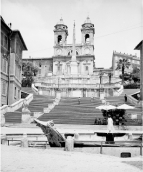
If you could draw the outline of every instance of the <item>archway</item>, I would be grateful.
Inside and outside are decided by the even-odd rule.
[[[58,41],[57,39],[58,43],[59,44],[60,44],[62,40],[62,36],[60,35],[58,35]]]
[[[90,38],[89,34],[86,34],[85,37],[85,43],[89,43],[89,38]]]

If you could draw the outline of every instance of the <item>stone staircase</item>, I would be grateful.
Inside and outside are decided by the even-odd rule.
[[[128,109],[126,110],[126,114],[125,116],[126,122],[125,124],[129,126],[136,126],[141,125],[141,115],[142,109],[139,107],[135,107],[135,109]],[[127,104],[130,106],[134,106],[129,102],[127,102],[125,103],[124,99],[124,95],[126,94],[128,95],[129,93],[129,95],[133,93],[138,91],[137,89],[131,90],[133,89],[126,89],[128,90],[124,90],[124,91],[120,96],[116,97],[106,97],[106,101],[110,103],[109,104],[113,105],[117,105],[118,106],[123,104]],[[137,114],[137,119],[131,119],[131,114]]]
[[[101,105],[101,101],[98,99],[91,100],[90,98],[81,98],[80,101],[80,105],[78,102],[78,98],[61,98],[60,103],[57,105],[48,113],[43,114],[40,118],[39,116],[39,120],[43,121],[52,120],[57,124],[68,124],[87,125],[93,125],[96,117],[99,118],[103,118],[101,111],[95,108],[97,106]]]
[[[124,89],[124,90],[120,96],[124,96],[126,93],[126,95],[130,95],[139,91],[141,90],[139,89]]]
[[[34,92],[31,87],[23,87],[22,86],[21,91],[28,93],[30,93],[34,95],[36,95],[38,94]]]
[[[53,102],[55,98],[55,97],[46,96],[42,95],[38,95],[34,94],[33,96],[33,100],[30,103],[28,107],[29,111],[30,110],[32,116],[33,114],[33,112],[43,112],[43,109],[48,107],[48,104],[53,103]],[[5,122],[8,123],[21,123],[22,117],[22,108],[19,109],[14,112],[8,112],[4,114],[5,118]],[[30,92],[32,93],[30,88],[26,87],[28,88],[26,89],[27,93],[31,93]]]
[[[58,105],[54,105],[56,106],[48,113],[45,113],[38,118],[39,120],[44,121],[53,120],[55,124],[65,124],[86,125],[94,125],[95,119],[100,119],[102,120],[104,118],[101,111],[95,108],[103,103],[101,101],[98,97],[93,100],[90,99],[92,98],[82,98],[80,99],[80,103],[79,105],[78,98],[74,97],[70,98],[66,97],[67,98],[61,98],[61,99]],[[49,104],[53,103],[55,99],[55,97],[51,97],[42,95],[34,95],[33,101],[32,99],[28,107],[32,115],[34,111],[35,112],[43,112],[43,108],[47,108]],[[14,112],[9,112],[5,114],[5,118],[7,123],[21,123],[22,109],[23,108],[21,108]],[[125,92],[123,94],[117,97],[107,97],[106,100],[111,104],[120,106],[118,105],[124,104],[124,96]],[[136,120],[132,120],[129,115],[126,118],[126,125],[141,125]],[[138,108],[136,108],[132,110],[127,110],[127,114],[134,113],[140,113],[142,109]],[[126,104],[130,105],[132,104],[128,103]]]

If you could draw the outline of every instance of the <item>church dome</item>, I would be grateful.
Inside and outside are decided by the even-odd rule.
[[[84,23],[84,24],[89,23],[91,23],[91,21],[89,17],[87,17]]]
[[[63,19],[61,18],[59,22],[58,21],[57,25],[64,25]]]

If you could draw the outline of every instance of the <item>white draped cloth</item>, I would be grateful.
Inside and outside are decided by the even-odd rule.
[[[113,121],[111,117],[108,118],[107,130],[110,132],[114,130]]]

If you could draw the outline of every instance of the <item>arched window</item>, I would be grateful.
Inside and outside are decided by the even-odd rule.
[[[85,37],[85,43],[89,43],[89,36],[90,38],[89,34],[86,34]]]
[[[88,71],[89,70],[88,66],[85,66],[85,71]]]
[[[62,36],[60,34],[58,37],[58,44],[60,44],[62,40]]]
[[[70,56],[72,55],[72,51],[71,49],[68,53],[69,57]]]
[[[52,64],[50,64],[49,67],[49,71],[52,71]]]
[[[76,55],[78,55],[78,52],[76,50]]]

